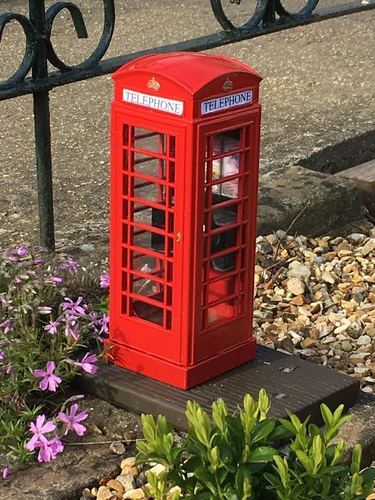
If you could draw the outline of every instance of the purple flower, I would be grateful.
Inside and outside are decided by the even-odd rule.
[[[40,265],[44,263],[46,261],[43,258],[39,257],[36,258],[31,262],[35,265]]]
[[[88,417],[88,413],[84,412],[77,413],[78,408],[78,404],[74,403],[70,408],[69,413],[59,412],[58,417],[60,420],[66,424],[66,427],[64,435],[66,435],[70,430],[74,430],[78,436],[82,436],[86,431],[86,427],[78,422],[80,422],[84,420]]]
[[[89,352],[85,354],[85,355],[80,362],[74,362],[75,366],[80,366],[84,371],[88,373],[93,374],[97,371],[97,367],[95,364],[97,361],[97,356],[94,354],[90,354]]]
[[[6,369],[6,373],[7,375],[11,375],[13,372],[13,367],[11,363],[9,363]]]
[[[76,260],[69,258],[63,263],[59,266],[61,268],[59,269],[68,270],[76,270],[80,266],[78,262]]]
[[[104,314],[103,314],[102,318],[98,322],[99,326],[100,324],[100,328],[99,335],[108,333],[109,317],[108,315]]]
[[[3,361],[5,357],[5,353],[2,351],[0,351],[0,362],[2,359]]]
[[[38,416],[35,423],[33,422],[30,423],[30,430],[33,434],[32,438],[27,442],[26,447],[29,451],[33,451],[37,448],[48,445],[50,443],[44,435],[55,430],[57,426],[51,421],[45,422],[46,418],[44,414]]]
[[[85,307],[86,308],[84,302],[81,306],[82,300],[83,302],[83,297],[78,297],[78,298],[75,303],[72,299],[68,298],[65,298],[61,306],[64,312],[69,314],[71,316],[77,317],[86,315]]]
[[[54,361],[48,361],[46,365],[46,371],[39,369],[34,370],[34,376],[38,378],[42,378],[39,384],[40,389],[43,391],[48,388],[50,391],[55,392],[57,387],[61,382],[61,378],[53,374],[56,367]]]
[[[3,468],[1,472],[3,480],[4,479],[6,479],[10,474],[10,468],[6,466],[6,467]]]
[[[0,328],[3,329],[4,333],[5,334],[6,334],[12,331],[12,321],[14,321],[10,318],[0,324]]]
[[[57,284],[62,283],[63,280],[64,279],[58,276],[52,276],[52,278],[51,279],[54,284]]]
[[[68,321],[67,322],[65,328],[65,334],[68,338],[69,336],[71,337],[76,341],[80,340],[79,339],[78,328],[76,325],[76,321],[72,320]]]
[[[50,320],[48,324],[44,326],[44,330],[51,334],[51,335],[55,335],[57,333],[59,324],[60,324],[59,321],[54,321]]]
[[[104,289],[107,288],[109,288],[110,284],[110,280],[109,275],[108,273],[103,273],[100,277],[100,287]]]
[[[54,437],[51,441],[47,441],[47,443],[40,445],[39,447],[38,462],[49,462],[55,459],[58,453],[61,453],[64,449],[64,445],[58,437]]]
[[[24,257],[28,255],[29,253],[29,251],[27,247],[23,245],[23,246],[18,247],[16,250],[16,254],[21,257]]]

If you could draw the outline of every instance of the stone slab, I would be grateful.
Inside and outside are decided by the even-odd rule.
[[[224,398],[232,412],[242,403],[244,394],[249,393],[256,397],[261,388],[266,389],[272,400],[271,416],[277,418],[285,416],[289,410],[303,419],[310,415],[313,422],[320,423],[320,404],[323,402],[333,409],[343,402],[347,408],[354,404],[359,394],[359,383],[350,377],[312,363],[262,346],[258,346],[256,359],[210,381],[186,391],[163,384],[122,368],[107,364],[102,364],[95,375],[85,375],[79,378],[79,389],[124,408],[140,413],[163,414],[176,427],[186,431],[187,426],[185,411],[187,401],[194,399],[209,411],[211,404],[219,398]]]
[[[361,164],[340,172],[335,176],[340,176],[351,180],[356,185],[357,189],[361,192],[363,203],[368,210],[372,217],[375,217],[375,159]]]
[[[301,234],[312,237],[324,234],[330,234],[334,235],[350,231],[347,226],[354,225],[357,230],[366,225],[365,212],[360,191],[353,181],[337,175],[330,175],[312,171],[300,166],[290,166],[277,169],[261,176],[260,181],[258,216],[258,235],[267,235],[279,229],[286,230],[293,223],[290,234]]]

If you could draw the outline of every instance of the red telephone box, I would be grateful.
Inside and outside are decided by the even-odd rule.
[[[110,339],[114,363],[171,385],[186,389],[255,358],[255,340],[252,336],[252,310],[260,129],[259,76],[252,68],[226,56],[184,53],[143,56],[125,65],[114,74],[115,94],[111,110],[111,156]]]

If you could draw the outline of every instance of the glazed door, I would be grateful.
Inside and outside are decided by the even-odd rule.
[[[132,348],[178,363],[180,355],[180,308],[181,296],[178,270],[182,265],[182,253],[176,241],[176,235],[182,232],[182,201],[175,193],[183,193],[183,177],[179,168],[184,160],[184,129],[161,125],[148,120],[146,129],[144,122],[122,115],[120,127],[121,157],[113,167],[121,169],[120,186],[114,186],[114,190],[121,191],[116,213],[117,223],[113,230],[121,235],[116,238],[118,250],[113,264],[121,275],[121,279],[118,283],[119,290],[114,300],[119,301],[119,321],[115,334],[115,340]],[[132,124],[126,123],[127,117]]]
[[[259,147],[258,143],[259,131],[258,111],[254,111],[226,121],[218,120],[199,127],[199,152],[198,167],[202,173],[198,190],[202,194],[198,208],[200,219],[197,223],[197,238],[202,240],[198,276],[200,304],[197,304],[196,318],[197,332],[194,348],[194,362],[198,361],[247,341],[251,335],[251,324],[252,278],[253,274],[256,214]]]

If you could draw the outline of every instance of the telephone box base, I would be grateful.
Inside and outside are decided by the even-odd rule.
[[[256,344],[255,339],[251,339],[250,341],[218,354],[201,362],[191,366],[185,367],[168,362],[159,358],[152,357],[143,352],[133,350],[123,345],[112,343],[112,347],[110,351],[110,360],[114,364],[133,371],[156,380],[181,389],[189,389],[248,362],[256,358]]]

